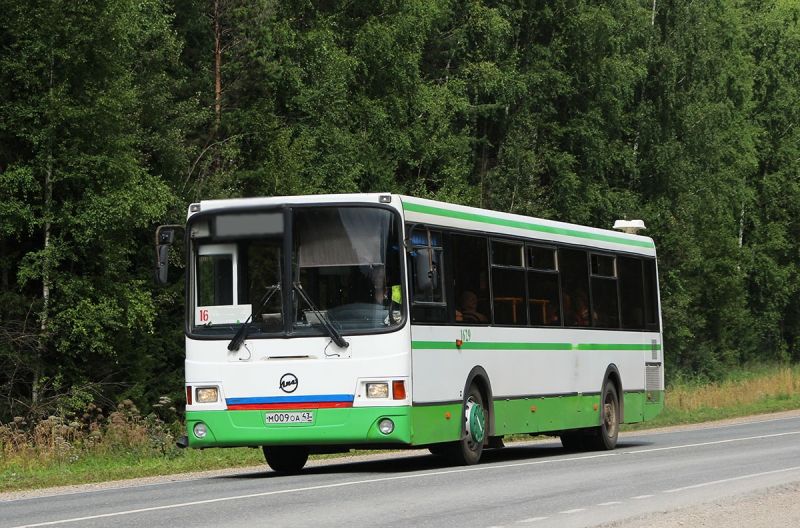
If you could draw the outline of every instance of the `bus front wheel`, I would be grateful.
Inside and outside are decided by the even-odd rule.
[[[464,434],[460,440],[447,446],[447,456],[456,465],[474,465],[480,460],[486,436],[487,413],[482,394],[476,386],[472,384],[465,398],[463,410]]]
[[[262,448],[267,463],[275,472],[283,474],[295,474],[300,472],[306,463],[309,455],[308,448],[300,446],[265,446]]]

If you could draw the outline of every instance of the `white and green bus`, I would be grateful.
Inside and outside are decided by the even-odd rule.
[[[353,448],[425,447],[460,464],[476,464],[484,448],[501,447],[503,436],[522,433],[558,435],[567,449],[613,449],[620,424],[652,419],[663,408],[664,369],[655,243],[642,236],[390,194],[354,194],[214,200],[191,204],[185,230],[186,272],[186,436],[180,443],[195,448],[245,446],[262,447],[269,466],[280,472],[299,472],[310,453],[344,451]],[[166,254],[177,226],[162,226],[157,232],[160,281],[166,281]]]

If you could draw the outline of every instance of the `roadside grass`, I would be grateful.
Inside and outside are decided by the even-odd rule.
[[[98,409],[90,407],[82,416],[71,419],[52,417],[30,426],[19,420],[8,424],[0,424],[0,492],[48,487],[238,467],[266,466],[260,449],[241,448],[198,450],[179,450],[174,445],[174,438],[181,433],[179,424],[153,415],[142,417],[131,402],[125,401],[106,417]],[[690,380],[679,380],[666,389],[666,407],[658,417],[646,423],[622,426],[628,431],[682,424],[686,424],[796,409],[800,409],[800,366],[759,366],[731,372],[725,380],[717,383],[706,383]],[[311,458],[325,458],[344,455],[318,455]],[[364,454],[368,451],[357,451],[350,454]]]
[[[800,366],[760,366],[744,368],[729,373],[726,379],[720,382],[706,383],[690,380],[679,380],[667,388],[665,396],[665,408],[655,419],[643,423],[623,425],[622,431],[639,430],[683,424],[688,424],[782,411],[800,409]]]

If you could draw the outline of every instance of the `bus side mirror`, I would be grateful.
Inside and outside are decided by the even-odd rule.
[[[176,234],[176,229],[182,229],[182,226],[159,226],[156,230],[156,255],[155,280],[157,284],[164,285],[168,283],[168,259],[169,247],[175,242]]]
[[[415,254],[412,256],[415,270],[416,282],[416,291],[422,293],[432,293],[438,289],[439,279],[439,268],[436,255],[433,249],[429,248],[417,248]]]
[[[157,249],[156,278],[156,282],[161,285],[167,284],[168,280],[168,256],[169,244],[158,244]]]

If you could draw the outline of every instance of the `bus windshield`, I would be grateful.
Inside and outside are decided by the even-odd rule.
[[[293,208],[288,215],[284,211],[224,212],[205,216],[190,225],[193,249],[191,331],[196,334],[224,337],[236,332],[246,321],[248,337],[328,335],[327,324],[344,334],[392,329],[402,322],[400,227],[398,216],[387,209],[361,206],[315,206]],[[286,277],[284,256],[287,235],[291,241],[291,277]]]

